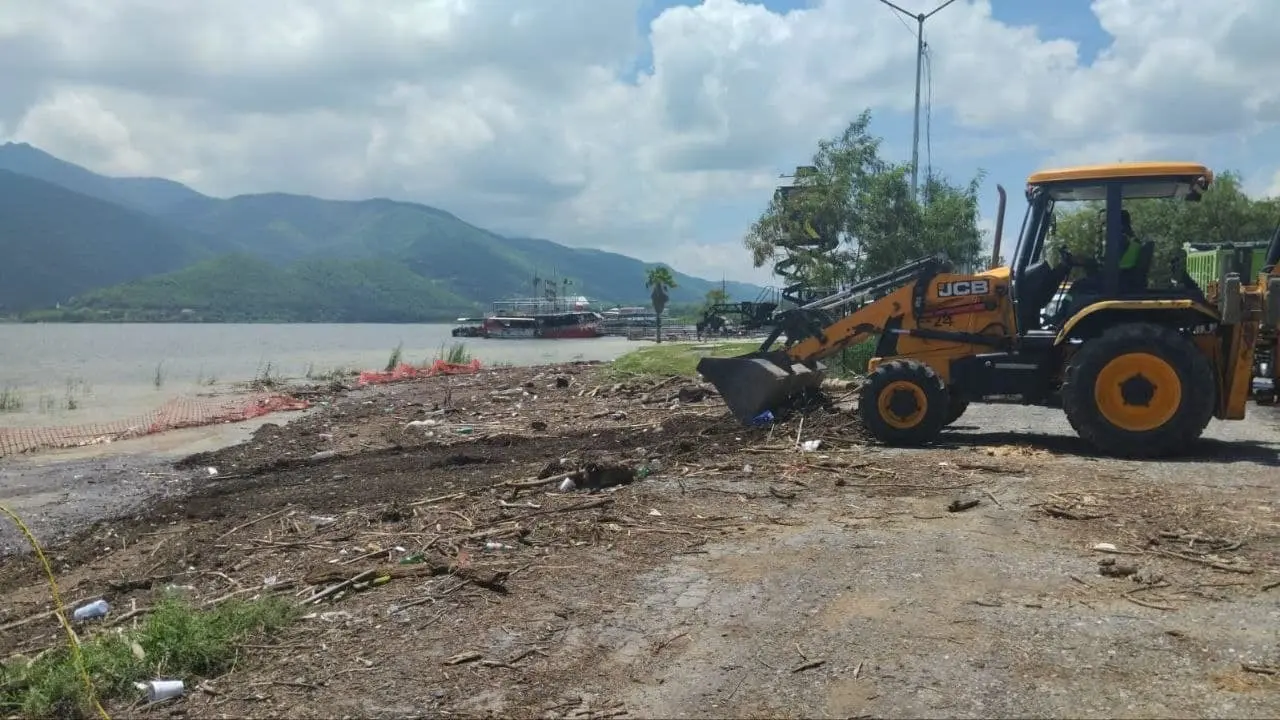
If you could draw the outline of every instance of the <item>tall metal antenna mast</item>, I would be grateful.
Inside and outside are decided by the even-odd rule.
[[[947,0],[933,10],[927,13],[912,14],[889,0],[877,0],[903,16],[914,19],[917,25],[916,31],[917,39],[915,88],[913,141],[911,174],[913,195],[918,196],[919,139],[920,131],[921,81],[923,59],[925,52],[925,44],[923,38],[924,23],[928,19],[956,1],[957,0]]]

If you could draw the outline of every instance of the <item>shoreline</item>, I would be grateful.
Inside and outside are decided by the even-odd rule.
[[[484,365],[536,365],[582,359],[607,361],[646,344],[619,338],[547,341],[475,340],[449,337],[448,326],[347,326],[325,325],[257,326],[137,325],[127,332],[104,326],[45,328],[9,326],[0,336],[0,364],[6,368],[0,383],[0,427],[44,428],[110,422],[150,412],[174,398],[230,394],[284,384],[295,386],[348,378],[362,371],[381,370],[388,363],[428,364],[457,352],[479,358]]]
[[[198,465],[196,459],[230,451],[251,441],[263,427],[288,427],[329,412],[340,403],[364,402],[369,396],[394,395],[397,387],[427,381],[427,377],[363,385],[352,382],[361,371],[351,371],[322,383],[294,379],[272,387],[275,393],[309,399],[312,407],[298,411],[280,411],[244,421],[165,430],[158,433],[75,447],[45,449],[0,457],[0,502],[21,516],[42,544],[65,542],[95,524],[131,515],[157,499],[174,499],[189,495],[205,483],[219,481],[226,471],[210,472],[210,465]],[[551,372],[564,367],[601,367],[609,364],[599,360],[534,365],[484,367],[475,374],[499,377],[506,372],[534,371]],[[7,519],[0,521],[0,557],[29,554],[31,548]],[[249,396],[253,391],[246,382],[242,388],[225,394]]]
[[[131,457],[48,462],[83,473],[78,483],[128,503],[66,537],[48,531],[49,553],[70,605],[106,598],[111,628],[79,626],[86,641],[137,628],[171,587],[199,604],[231,597],[307,605],[288,629],[238,647],[235,668],[227,675],[191,678],[175,709],[187,717],[477,715],[536,717],[689,717],[715,710],[727,717],[992,715],[1054,717],[1104,714],[1121,690],[1151,714],[1266,716],[1280,691],[1239,666],[1268,663],[1275,602],[1268,585],[1280,577],[1280,538],[1241,531],[1273,520],[1274,492],[1259,481],[1279,456],[1271,417],[1215,425],[1187,459],[1163,463],[1088,457],[1059,411],[1013,406],[975,406],[935,447],[907,450],[870,445],[839,400],[759,429],[735,423],[713,392],[693,378],[626,374],[602,362],[500,368],[360,388],[290,422],[263,422],[242,443],[135,464]],[[34,656],[63,643],[34,559],[15,556],[0,565],[0,655]],[[66,522],[82,496],[28,481],[28,503],[46,502],[46,527]],[[1133,562],[1151,582],[1109,572],[1098,559]],[[126,686],[103,703],[120,716],[138,699]],[[697,353],[657,352],[664,367],[687,367]],[[1178,540],[1142,545],[1169,532],[1194,533],[1194,547]],[[1113,666],[1115,647],[1132,648],[1119,675]],[[1098,554],[1096,544],[1108,542],[1133,555]]]

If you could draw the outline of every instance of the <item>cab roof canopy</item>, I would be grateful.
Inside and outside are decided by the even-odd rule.
[[[1131,162],[1071,167],[1038,171],[1030,175],[1027,182],[1029,192],[1038,189],[1047,192],[1056,201],[1097,201],[1105,199],[1105,185],[1117,181],[1124,183],[1123,199],[1156,198],[1174,198],[1196,200],[1213,180],[1213,172],[1203,164],[1184,162]]]

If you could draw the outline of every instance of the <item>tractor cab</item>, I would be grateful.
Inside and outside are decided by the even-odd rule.
[[[1018,335],[1053,337],[1055,345],[1070,336],[1080,338],[1107,326],[1100,314],[1109,309],[1134,309],[1129,302],[1154,302],[1162,309],[1170,309],[1165,301],[1177,301],[1191,319],[1209,309],[1204,294],[1175,259],[1169,283],[1152,283],[1153,240],[1133,225],[1127,205],[1141,200],[1168,199],[1198,201],[1212,181],[1212,171],[1200,164],[1176,162],[1145,162],[1081,167],[1037,172],[1028,177],[1026,192],[1028,206],[1010,268]],[[1072,252],[1057,234],[1058,220],[1078,210],[1092,211],[1086,218],[1098,241],[1084,257]],[[1068,289],[1052,312],[1045,312],[1064,285]]]

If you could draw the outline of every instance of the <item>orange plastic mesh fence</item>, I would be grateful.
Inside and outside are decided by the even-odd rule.
[[[44,449],[78,447],[149,435],[174,429],[243,421],[276,412],[304,410],[311,405],[307,401],[280,394],[256,394],[219,398],[185,397],[173,399],[147,414],[111,422],[85,424],[76,426],[0,428],[0,457]]]
[[[361,372],[359,378],[359,385],[374,384],[382,384],[438,375],[469,374],[477,372],[482,368],[479,359],[474,359],[468,363],[462,364],[447,363],[442,360],[436,360],[431,366],[423,368],[402,363],[393,370],[388,372],[370,371]]]

